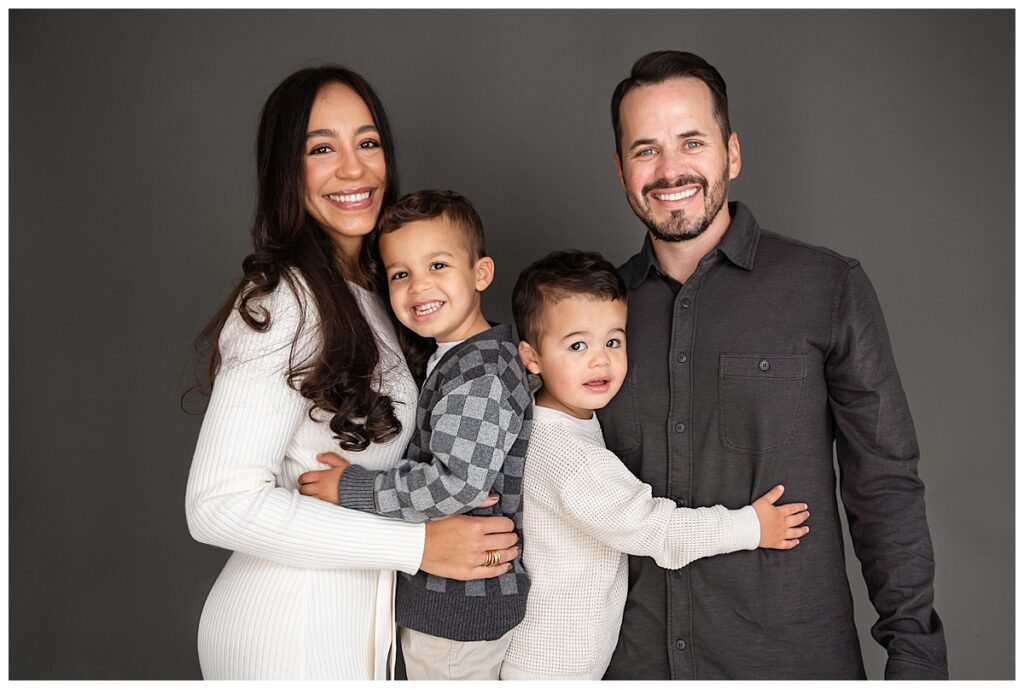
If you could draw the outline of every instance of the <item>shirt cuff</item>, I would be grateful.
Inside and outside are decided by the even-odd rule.
[[[760,526],[756,511],[751,504],[737,510],[728,510],[727,519],[732,528],[728,531],[725,545],[727,549],[723,552],[734,552],[740,550],[753,550],[758,547],[760,539]]]
[[[371,513],[377,513],[375,501],[375,492],[374,488],[377,475],[382,472],[370,471],[358,465],[352,464],[343,472],[339,481],[339,506]]]
[[[926,661],[909,656],[898,654],[888,658],[884,673],[884,680],[948,680],[948,673],[945,668],[936,666]]]
[[[387,519],[388,525],[387,543],[394,550],[397,560],[394,564],[394,569],[413,575],[417,573],[422,562],[425,545],[425,523],[419,523],[414,524],[391,519]]]

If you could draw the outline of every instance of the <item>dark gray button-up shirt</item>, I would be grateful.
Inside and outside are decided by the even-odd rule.
[[[946,655],[941,623],[933,608],[933,554],[925,516],[924,487],[916,472],[919,448],[876,296],[858,261],[763,230],[743,204],[730,203],[732,223],[718,246],[701,260],[695,273],[683,285],[660,271],[648,236],[642,251],[620,268],[630,293],[627,341],[629,372],[624,387],[600,415],[607,445],[656,495],[672,498],[681,506],[745,506],[780,482],[787,487],[782,502],[808,502],[811,531],[795,549],[745,551],[699,560],[678,571],[661,570],[651,558],[630,557],[629,591],[618,646],[605,679],[847,679],[864,677],[844,559],[833,464],[835,442],[843,503],[871,599],[880,616],[871,633],[889,652],[886,678],[945,679]]]

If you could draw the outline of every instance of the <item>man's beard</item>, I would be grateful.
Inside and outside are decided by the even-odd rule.
[[[627,195],[630,206],[639,219],[646,225],[654,238],[668,242],[677,242],[691,240],[701,235],[716,217],[726,200],[729,187],[728,166],[720,178],[710,187],[706,178],[700,175],[689,175],[680,177],[673,181],[661,179],[643,187],[640,199],[631,194]],[[660,224],[656,224],[647,199],[650,192],[656,189],[664,189],[677,188],[689,184],[699,184],[704,200],[704,212],[697,217],[688,218],[681,210],[671,211],[669,219]]]

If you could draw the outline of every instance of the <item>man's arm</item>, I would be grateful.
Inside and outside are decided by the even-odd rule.
[[[485,375],[467,382],[442,397],[431,411],[430,463],[405,459],[389,470],[374,472],[353,464],[343,472],[339,485],[339,505],[412,522],[421,522],[466,512],[485,500],[522,426],[523,420],[508,403],[509,393],[496,375]]]
[[[917,473],[918,448],[912,420],[895,364],[877,295],[859,264],[852,267],[844,284],[839,287],[834,311],[832,347],[826,360],[826,378],[835,431],[841,493],[856,554],[861,563],[870,598],[879,615],[871,634],[888,651],[885,679],[947,679],[946,650],[942,624],[933,607],[934,557],[925,513],[924,486]]]

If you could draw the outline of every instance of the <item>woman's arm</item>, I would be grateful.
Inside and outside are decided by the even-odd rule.
[[[419,569],[452,579],[488,578],[506,572],[507,566],[482,568],[486,550],[503,550],[502,563],[519,556],[512,521],[503,517],[451,517],[428,525],[407,523],[340,508],[275,485],[287,445],[307,413],[308,401],[287,384],[286,376],[292,341],[299,324],[299,303],[289,288],[283,284],[265,303],[274,321],[266,333],[253,332],[234,311],[224,326],[220,340],[223,364],[217,378],[199,437],[186,492],[186,514],[191,534],[198,541],[295,566],[317,568],[387,568],[413,573]],[[307,323],[299,340],[299,357],[313,344],[312,312],[307,312]]]
[[[272,326],[262,334],[248,327],[235,310],[225,325],[220,338],[223,363],[215,381],[190,472],[186,496],[186,513],[191,534],[199,541],[294,566],[319,568],[394,569],[412,573],[418,570],[424,553],[424,525],[402,523],[330,505],[276,485],[286,448],[308,411],[308,401],[288,385],[286,377],[293,339],[300,322],[299,302],[284,282],[263,304],[271,312]],[[299,357],[314,338],[312,308],[307,309],[306,324],[297,344]]]

